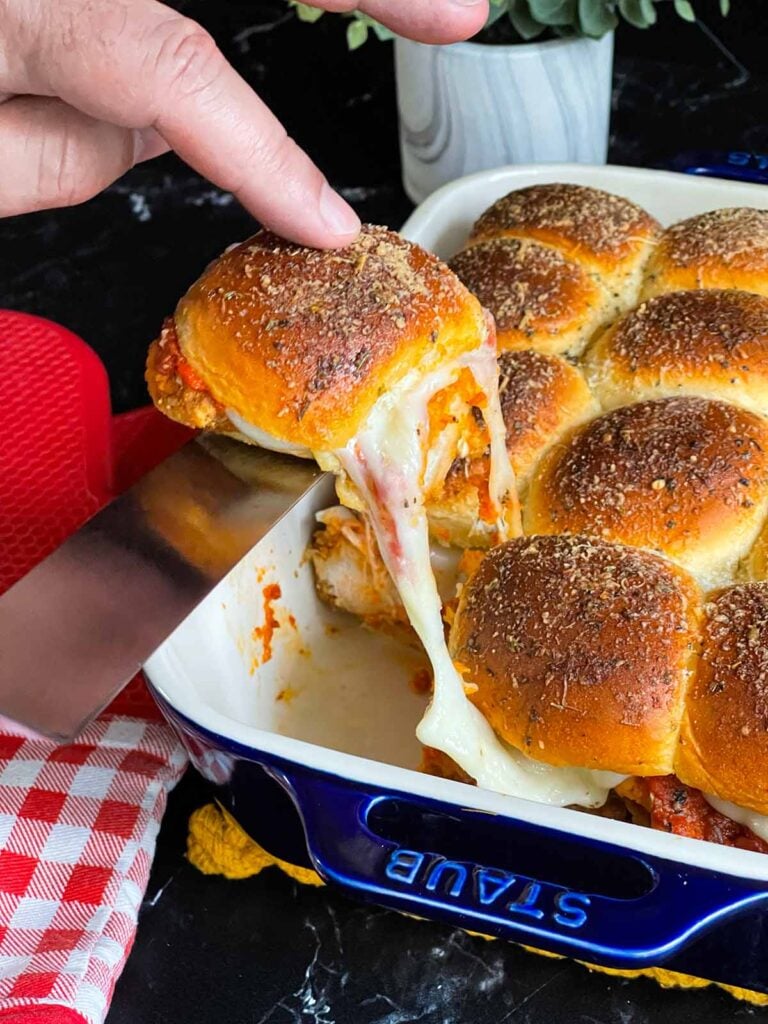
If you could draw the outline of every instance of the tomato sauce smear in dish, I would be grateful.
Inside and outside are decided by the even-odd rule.
[[[261,641],[262,647],[262,654],[261,659],[254,659],[252,670],[266,663],[271,660],[273,653],[272,643],[275,630],[279,628],[280,624],[274,608],[274,602],[280,599],[282,594],[279,584],[271,583],[264,587],[262,592],[263,596],[264,621],[262,625],[254,628],[252,632],[253,641]],[[291,615],[291,625],[295,626],[295,619]]]

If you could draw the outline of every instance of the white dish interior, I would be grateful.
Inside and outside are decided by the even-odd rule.
[[[421,756],[414,732],[426,702],[410,683],[426,659],[399,642],[363,629],[354,619],[326,608],[316,597],[311,568],[304,556],[317,511],[335,502],[332,482],[324,477],[308,492],[273,532],[259,544],[157,651],[145,666],[149,679],[170,705],[203,728],[255,750],[267,752],[338,775],[504,815],[624,846],[630,849],[746,877],[768,880],[768,856],[669,835],[649,829],[511,797],[420,774],[415,769]],[[462,245],[472,222],[491,202],[511,189],[536,182],[563,181],[594,185],[636,200],[664,223],[721,206],[768,206],[763,187],[630,168],[554,165],[506,168],[477,174],[443,187],[418,208],[404,226],[403,234],[447,258]],[[273,633],[271,659],[263,663],[263,639],[259,633],[265,618],[265,588],[277,582],[281,596],[270,602],[280,626]]]

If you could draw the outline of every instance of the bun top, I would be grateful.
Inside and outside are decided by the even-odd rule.
[[[683,570],[650,553],[583,537],[561,535],[522,537],[492,549],[463,589],[450,637],[451,652],[464,673],[465,681],[478,688],[471,698],[503,739],[532,758],[554,765],[578,766],[646,776],[671,773],[683,701],[694,655],[699,603],[698,587]]]
[[[646,269],[646,280],[643,293],[645,297],[675,290],[698,288],[738,288],[768,295],[768,210],[748,208],[726,208],[712,211],[678,222],[664,232]]]
[[[315,451],[326,451],[343,446],[353,436],[379,396],[399,382],[413,368],[423,374],[478,346],[488,331],[481,307],[449,269],[433,256],[384,227],[366,226],[356,242],[342,250],[320,251],[297,246],[263,230],[215,260],[179,302],[174,318],[181,354],[219,406],[232,411],[257,430],[283,443]]]
[[[506,429],[507,448],[519,487],[523,487],[540,456],[566,432],[595,414],[598,407],[581,374],[573,365],[556,356],[549,356],[529,350],[502,353],[499,358],[499,390],[503,417]]]
[[[590,349],[585,360],[585,372],[603,406],[612,407],[648,398],[690,394],[726,400],[761,414],[768,414],[768,299],[745,291],[713,289],[672,292],[652,298],[611,326]]]
[[[737,562],[752,546],[768,507],[768,420],[725,403],[686,397],[654,400],[620,408],[596,418],[574,434],[570,440],[547,454],[531,484],[525,510],[525,530],[530,533],[581,533],[659,551],[679,561],[707,587],[728,583]]]
[[[768,583],[753,583],[729,588],[714,596],[706,608],[699,669],[687,698],[675,770],[681,780],[708,793],[763,814],[768,814]]]
[[[504,237],[473,244],[456,255],[450,262],[450,266],[467,287],[495,317],[499,349],[532,349],[547,353],[579,353],[594,333],[608,319],[604,292],[586,270],[557,250],[530,240]]]
[[[515,237],[532,239],[558,249],[566,255],[611,281],[635,270],[639,261],[645,262],[649,245],[662,232],[659,223],[639,206],[625,198],[590,187],[570,184],[539,184],[513,191],[496,202],[476,221],[471,234],[471,242],[497,237]]]

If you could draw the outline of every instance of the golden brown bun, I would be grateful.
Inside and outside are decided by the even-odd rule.
[[[555,765],[579,766],[639,775],[671,773],[683,701],[692,665],[700,604],[697,585],[682,569],[649,553],[580,536],[521,537],[491,550],[463,589],[450,637],[451,652],[468,681],[479,687],[472,698],[501,738],[533,758]]]
[[[342,446],[353,436],[379,396],[416,367],[422,374],[477,346],[487,329],[481,305],[437,258],[384,227],[366,226],[355,243],[342,250],[322,251],[297,246],[262,230],[215,260],[179,302],[174,319],[182,356],[218,410],[230,409],[277,441],[315,451],[328,451]],[[148,381],[153,398],[168,415],[187,423],[190,403],[178,394],[183,390],[159,355],[160,340],[149,354]]]
[[[717,594],[707,606],[699,668],[687,699],[674,771],[682,781],[703,791],[762,814],[768,814],[768,583],[752,583],[729,588]]]
[[[606,409],[645,399],[687,394],[724,400],[764,415],[768,414],[768,298],[738,290],[693,290],[665,294],[649,300],[610,327],[588,351],[584,362],[585,371],[595,393]]]
[[[455,256],[449,265],[468,288],[495,317],[499,350],[531,348],[544,353],[580,353],[598,328],[610,319],[611,313],[603,290],[586,270],[554,249],[526,239],[499,238],[472,245]]]
[[[665,230],[646,268],[646,278],[643,288],[643,298],[671,291],[705,288],[740,289],[768,295],[768,211],[749,208],[727,208],[712,211],[681,221]]]
[[[581,374],[574,366],[557,356],[524,350],[503,352],[499,358],[499,390],[506,431],[506,442],[518,489],[523,492],[540,457],[569,430],[597,414],[598,407]],[[448,473],[442,491],[431,500],[428,509],[432,535],[441,542],[466,547],[488,547],[491,537],[480,515],[481,495],[486,494],[491,461],[486,450],[482,455],[456,458]]]
[[[573,365],[554,355],[545,355],[531,351],[501,353],[499,359],[499,391],[506,432],[507,449],[518,483],[525,484],[543,452],[563,436],[566,431],[582,423],[597,414],[598,406],[582,375]]]
[[[605,288],[612,306],[618,312],[635,304],[642,280],[643,269],[662,227],[642,208],[626,199],[591,187],[569,184],[541,184],[513,191],[493,204],[475,223],[471,236],[472,242],[501,237],[529,238],[555,248],[594,274]]]
[[[768,579],[768,521],[765,522],[759,535],[742,566],[739,578],[754,581],[762,581]]]
[[[523,518],[527,533],[582,533],[658,551],[681,562],[706,588],[729,583],[737,562],[747,554],[757,535],[768,507],[768,420],[725,403],[690,397],[659,399],[616,409],[587,424],[564,445],[546,454],[530,486]]]

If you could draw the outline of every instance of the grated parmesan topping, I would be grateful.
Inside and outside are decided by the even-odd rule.
[[[570,184],[541,184],[513,191],[493,204],[477,221],[473,229],[473,238],[493,236],[506,231],[535,234],[531,229],[557,235],[566,246],[590,251],[595,254],[620,256],[627,254],[644,245],[660,231],[659,223],[640,207],[626,198],[589,187]]]
[[[736,265],[763,267],[768,259],[768,210],[736,207],[715,210],[679,222],[666,230],[661,241],[663,256],[677,266],[687,266],[700,262],[717,262]]]

